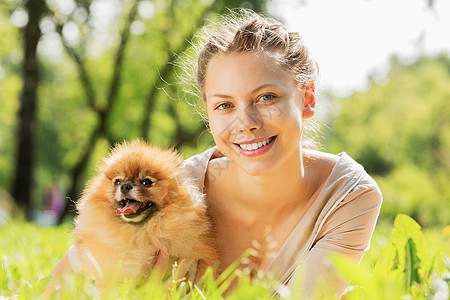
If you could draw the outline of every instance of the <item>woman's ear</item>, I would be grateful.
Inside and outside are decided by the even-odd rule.
[[[303,109],[302,114],[302,118],[304,119],[308,119],[312,117],[314,115],[315,111],[316,100],[315,99],[315,87],[314,82],[311,81],[307,86],[307,87],[304,93]]]

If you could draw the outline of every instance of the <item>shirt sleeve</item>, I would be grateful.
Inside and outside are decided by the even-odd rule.
[[[338,295],[342,295],[346,287],[347,283],[338,276],[334,267],[329,257],[332,253],[340,254],[352,258],[359,264],[365,251],[369,249],[370,241],[379,213],[382,201],[382,196],[378,187],[369,176],[368,180],[364,180],[353,189],[336,207],[327,218],[305,258],[301,266],[293,276],[288,285],[289,286],[295,283],[303,282],[301,286],[303,292],[312,297],[319,291],[323,291],[322,289],[324,284]],[[299,280],[299,276],[304,278]]]

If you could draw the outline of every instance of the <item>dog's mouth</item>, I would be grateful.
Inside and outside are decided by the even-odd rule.
[[[126,216],[128,218],[132,218],[137,216],[141,214],[141,213],[154,206],[156,204],[153,202],[146,202],[146,203],[138,201],[134,199],[131,199],[125,198],[118,202],[121,207],[117,208],[116,213],[120,215],[122,214]]]

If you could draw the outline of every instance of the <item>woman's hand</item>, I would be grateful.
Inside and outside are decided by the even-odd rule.
[[[182,257],[175,261],[165,250],[160,250],[157,259],[150,276],[151,280],[159,281],[160,282],[164,282],[164,287],[168,288],[169,290],[173,289],[180,284],[186,284],[186,281],[194,282],[196,278],[197,272],[198,261],[194,261],[191,259],[184,258]],[[186,292],[189,293],[189,285],[186,285]]]

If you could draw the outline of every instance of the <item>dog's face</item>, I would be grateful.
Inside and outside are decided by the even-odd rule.
[[[126,174],[120,175],[112,179],[114,194],[114,198],[117,207],[116,212],[122,219],[128,222],[139,223],[145,220],[158,210],[158,204],[151,200],[160,199],[155,190],[155,186],[159,180],[154,177],[145,175],[145,173],[139,174],[139,172],[135,175]]]
[[[105,184],[109,185],[108,192],[108,198],[111,202],[115,214],[123,220],[130,223],[138,224],[147,221],[156,213],[165,206],[170,204],[172,198],[167,196],[170,193],[176,193],[178,185],[176,175],[179,171],[179,167],[182,160],[175,152],[168,150],[162,150],[149,146],[142,142],[132,142],[134,143],[120,145],[115,148],[109,157],[105,159],[104,167],[99,171],[103,172]]]

